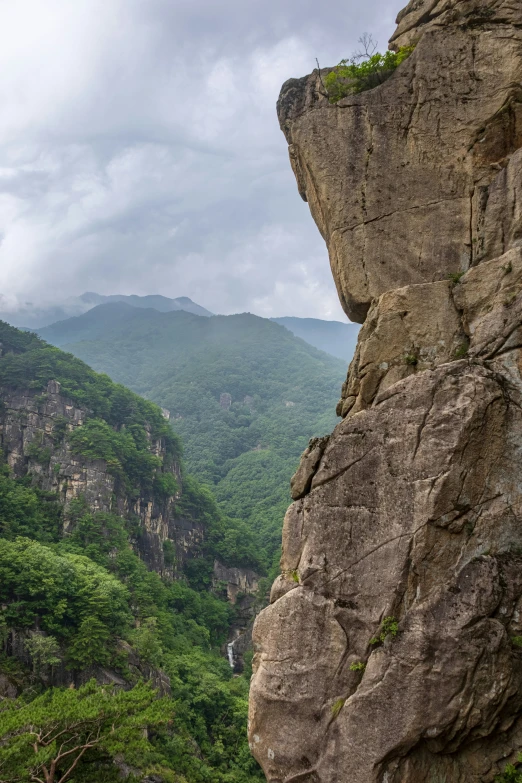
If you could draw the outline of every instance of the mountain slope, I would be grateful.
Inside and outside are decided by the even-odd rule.
[[[281,317],[270,319],[285,327],[295,335],[317,348],[349,363],[354,355],[360,326],[356,324],[308,318]]]
[[[336,423],[335,406],[346,369],[345,363],[315,349],[278,324],[249,314],[203,318],[184,312],[160,313],[153,310],[137,310],[119,303],[100,306],[81,317],[53,325],[39,332],[48,340],[64,347],[94,367],[169,410],[173,427],[183,438],[187,465],[199,478],[211,484],[226,513],[247,523],[258,534],[265,564],[268,568],[278,552],[282,519],[289,500],[289,481],[299,457],[310,437],[329,432]]]
[[[107,783],[146,779],[176,780],[189,782],[246,783],[261,779],[245,740],[248,678],[232,676],[231,667],[219,652],[237,612],[207,587],[214,560],[230,560],[230,565],[258,556],[246,530],[223,518],[210,494],[184,473],[180,460],[180,444],[158,407],[93,370],[74,357],[0,321],[0,778],[7,780],[41,779],[23,766],[35,751],[27,742],[26,724],[14,720],[40,692],[59,701],[90,679],[91,719],[97,704],[102,712],[110,683],[127,690],[144,678],[162,693],[167,726],[132,756],[132,748],[93,747],[81,758],[74,779],[82,783],[95,779]],[[33,713],[29,724],[38,726],[43,714]],[[138,778],[126,772],[122,761],[135,770]],[[139,736],[149,723],[144,712]],[[66,774],[62,758],[60,775]]]

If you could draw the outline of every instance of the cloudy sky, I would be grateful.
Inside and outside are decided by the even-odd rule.
[[[330,276],[325,246],[295,186],[274,106],[282,81],[311,72],[317,56],[322,66],[334,64],[357,48],[357,40],[364,31],[372,32],[383,50],[402,4],[383,0],[328,0],[117,0],[0,0],[0,311],[14,310],[26,301],[45,306],[89,290],[101,293],[184,295],[218,313],[249,311],[265,316],[293,315],[334,319],[343,317]]]

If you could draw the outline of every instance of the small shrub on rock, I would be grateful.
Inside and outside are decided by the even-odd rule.
[[[495,783],[522,783],[522,770],[519,766],[522,762],[522,754],[519,754],[517,764],[516,766],[512,764],[508,764],[505,768],[503,773],[495,778]]]
[[[370,645],[374,645],[382,643],[389,637],[394,638],[397,636],[399,628],[398,622],[396,618],[389,616],[390,617],[385,617],[381,624],[378,634],[369,641]]]
[[[348,95],[360,93],[378,86],[386,81],[403,61],[413,53],[415,46],[402,47],[396,52],[388,50],[383,54],[376,51],[376,45],[370,35],[365,34],[359,41],[363,47],[363,51],[356,53],[349,59],[344,59],[325,77],[324,84],[330,103],[334,104]]]

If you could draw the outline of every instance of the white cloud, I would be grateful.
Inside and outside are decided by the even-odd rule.
[[[275,104],[282,81],[311,71],[318,55],[322,63],[335,62],[354,48],[357,35],[370,28],[381,41],[393,30],[387,1],[375,0],[364,9],[354,2],[333,0],[326,16],[312,0],[224,0],[219,5],[211,0],[73,0],[0,0],[0,292],[0,310],[28,301],[52,303],[88,289],[106,293],[160,293],[170,296],[188,295],[215,312],[253,311],[263,315],[342,317],[330,272],[325,246],[298,195],[275,114]],[[371,23],[379,15],[379,27]]]

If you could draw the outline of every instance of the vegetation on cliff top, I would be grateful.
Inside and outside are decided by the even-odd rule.
[[[377,45],[373,40],[371,35],[365,34],[360,40],[363,50],[356,53],[349,59],[344,59],[324,78],[324,84],[330,103],[336,103],[348,95],[360,93],[378,86],[386,81],[403,61],[413,53],[415,46],[402,47],[396,52],[388,50],[383,54],[376,51]]]
[[[20,331],[0,320],[0,387],[41,390],[44,394],[49,381],[58,381],[61,385],[61,392],[80,407],[89,409],[94,417],[103,419],[112,426],[140,428],[140,435],[149,434],[152,439],[163,439],[167,453],[175,457],[181,456],[181,448],[179,440],[168,425],[159,408],[108,377],[94,371],[82,361],[43,341],[35,334]]]
[[[149,497],[155,490],[157,494],[172,495],[178,490],[174,478],[168,471],[181,456],[181,443],[163,416],[159,408],[108,377],[97,373],[78,359],[40,340],[36,335],[22,332],[0,321],[0,387],[36,390],[41,391],[40,400],[44,399],[49,381],[59,381],[64,396],[89,411],[91,418],[70,435],[69,441],[77,453],[92,459],[105,459],[110,472],[123,484],[122,489],[129,494]],[[166,457],[160,458],[151,453],[151,441],[160,441]],[[34,456],[44,459],[48,452],[33,445]]]

